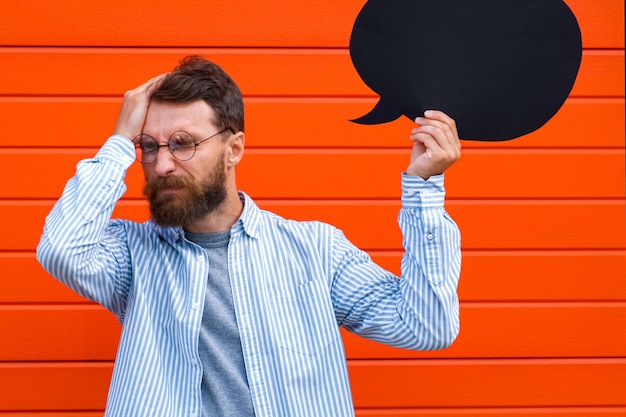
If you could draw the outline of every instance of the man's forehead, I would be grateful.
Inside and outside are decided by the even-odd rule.
[[[153,99],[148,109],[144,126],[144,130],[151,129],[169,129],[178,130],[182,129],[187,130],[192,133],[191,129],[203,132],[208,128],[215,127],[215,113],[209,104],[202,100],[181,103],[177,102],[154,101]]]

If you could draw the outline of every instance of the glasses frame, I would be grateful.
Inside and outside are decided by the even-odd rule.
[[[167,147],[173,158],[180,161],[189,161],[194,157],[198,146],[207,141],[229,130],[232,134],[237,133],[231,127],[227,127],[222,130],[206,138],[199,141],[196,141],[191,134],[183,130],[177,130],[170,135],[166,144],[159,144],[157,140],[150,135],[144,133],[137,135],[133,141],[135,144],[135,148],[140,150],[143,157],[144,151],[140,149],[140,137],[150,137],[156,144],[156,150],[154,153],[154,160],[147,162],[139,159],[139,154],[136,158],[139,162],[146,165],[154,163],[158,159],[158,155],[162,147]],[[184,149],[185,148],[172,149],[172,137],[178,132],[183,132],[193,139],[194,147],[193,152],[189,158],[182,159],[174,154],[176,150]]]

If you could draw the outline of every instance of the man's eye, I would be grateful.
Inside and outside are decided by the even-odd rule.
[[[158,148],[159,148],[157,144],[153,142],[148,142],[146,143],[140,143],[141,152],[148,153],[158,152]]]
[[[195,145],[193,141],[176,141],[172,140],[169,144],[170,149],[174,150],[185,149],[190,149],[195,147]]]
[[[195,143],[193,139],[189,134],[185,133],[181,133],[173,135],[170,138],[169,145],[170,149],[174,150],[183,149],[189,149],[195,147]]]

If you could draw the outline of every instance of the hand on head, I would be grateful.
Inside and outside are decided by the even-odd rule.
[[[134,89],[130,90],[125,93],[123,101],[118,118],[115,129],[113,133],[124,136],[132,140],[136,136],[141,133],[146,116],[150,103],[150,94],[160,83],[168,73],[156,76]]]

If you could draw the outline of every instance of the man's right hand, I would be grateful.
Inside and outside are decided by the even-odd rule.
[[[153,78],[136,88],[125,93],[123,101],[115,128],[113,134],[121,135],[131,140],[142,132],[143,126],[150,103],[150,94],[160,83],[167,74],[165,73]]]

